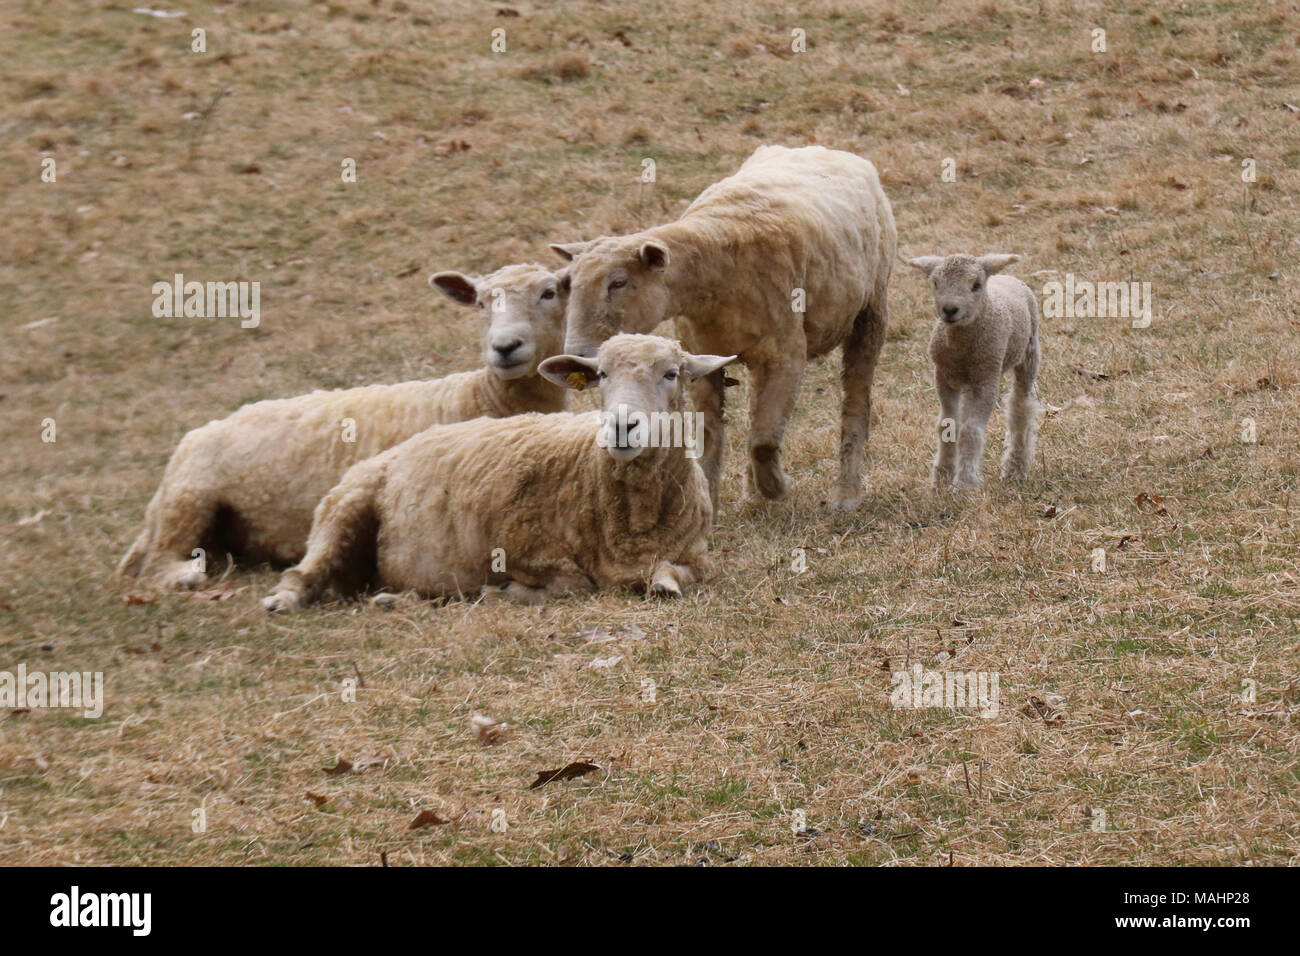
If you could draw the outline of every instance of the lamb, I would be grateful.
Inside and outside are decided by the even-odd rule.
[[[787,493],[791,480],[781,467],[780,450],[807,361],[842,345],[843,398],[839,478],[827,502],[836,510],[853,511],[862,501],[860,474],[870,428],[872,380],[888,323],[887,288],[898,238],[891,209],[872,163],[855,155],[816,146],[799,148],[759,147],[736,174],[707,188],[677,221],[632,234],[550,246],[572,264],[565,352],[586,355],[616,331],[648,333],[662,320],[675,315],[683,344],[693,352],[737,353],[750,372],[749,488],[774,500]],[[724,375],[720,372],[695,382],[692,398],[705,415],[704,467],[717,508],[723,440]]]
[[[650,594],[675,597],[708,572],[707,548],[712,512],[705,475],[682,441],[655,439],[682,436],[653,426],[682,418],[686,383],[714,373],[736,357],[689,354],[671,339],[623,334],[604,342],[595,360],[566,355],[546,359],[539,369],[548,380],[581,390],[593,385],[601,390],[602,412],[528,415],[432,428],[353,468],[317,507],[305,559],[284,573],[275,591],[262,601],[267,611],[290,611],[319,598],[329,588],[346,595],[368,584],[440,598],[482,593],[487,597],[536,604],[555,594],[647,586]]]
[[[194,587],[205,581],[207,556],[223,552],[243,560],[288,565],[302,558],[315,506],[352,465],[385,450],[435,424],[458,422],[482,416],[498,418],[526,412],[556,412],[567,408],[567,393],[536,374],[540,362],[561,352],[567,286],[564,276],[538,265],[510,265],[483,278],[442,271],[429,281],[456,302],[478,308],[484,367],[434,380],[316,392],[287,399],[256,402],[189,432],[179,444],[148,507],[143,530],[118,567],[119,575],[152,578],[166,588]]]
[[[1038,299],[1020,279],[995,274],[1021,257],[1013,254],[990,254],[974,257],[967,255],[921,256],[908,263],[931,276],[938,317],[929,343],[941,409],[938,424],[939,442],[931,479],[936,490],[951,482],[956,488],[973,489],[982,483],[980,472],[988,420],[997,401],[1001,375],[1010,368],[1014,374],[1014,387],[1008,406],[1008,439],[1002,463],[1002,478],[1019,481],[1026,477],[1033,460],[1038,408],[1036,382],[1041,360]]]

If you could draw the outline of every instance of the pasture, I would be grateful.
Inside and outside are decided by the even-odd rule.
[[[563,864],[656,865],[1289,864],[1300,850],[1300,501],[1300,295],[1300,10],[1294,2],[829,2],[739,4],[371,0],[165,3],[161,19],[114,0],[79,4],[3,0],[0,424],[0,670],[103,672],[105,711],[0,709],[0,862],[47,864]],[[278,572],[238,569],[198,594],[162,594],[112,578],[173,448],[185,432],[257,399],[442,375],[479,363],[473,317],[424,284],[430,272],[559,262],[546,246],[665,223],[763,143],[824,144],[871,158],[893,205],[900,237],[859,512],[835,516],[821,506],[838,468],[839,356],[811,364],[784,447],[794,491],[777,504],[749,499],[744,485],[745,381],[729,391],[725,484],[712,538],[717,575],[675,604],[617,592],[530,607],[400,601],[390,611],[341,601],[274,618],[259,607]],[[926,346],[934,316],[928,281],[901,260],[946,252],[1019,252],[1009,272],[1040,292],[1052,281],[1150,282],[1152,318],[1045,316],[1038,463],[1022,487],[997,481],[1005,415],[994,413],[980,493],[933,493],[928,484],[937,404]],[[153,316],[154,282],[185,279],[260,282],[260,321]],[[998,711],[891,705],[896,672],[997,675]],[[576,761],[598,769],[530,789],[538,774]],[[495,740],[470,730],[475,714],[509,725]]]

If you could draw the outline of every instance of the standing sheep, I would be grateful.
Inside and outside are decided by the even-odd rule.
[[[663,319],[679,315],[678,329],[684,345],[693,352],[736,353],[750,371],[750,487],[771,500],[786,494],[790,480],[781,467],[780,450],[807,361],[842,345],[843,406],[839,480],[828,501],[837,510],[854,510],[862,500],[860,473],[870,426],[872,379],[888,321],[886,292],[898,239],[892,213],[873,164],[857,155],[816,146],[797,148],[760,146],[736,174],[707,188],[676,222],[620,237],[550,247],[572,262],[566,353],[587,355],[614,332],[649,332]],[[723,440],[724,376],[721,372],[697,381],[691,392],[706,417],[704,466],[715,508],[718,500]]]
[[[987,254],[977,258],[968,255],[922,256],[908,262],[932,278],[937,317],[930,343],[941,410],[938,424],[939,442],[931,479],[936,489],[951,483],[958,488],[977,488],[982,482],[980,471],[988,420],[997,402],[1001,375],[1010,368],[1014,374],[1014,388],[1008,406],[1008,439],[1002,463],[1002,478],[1020,480],[1026,476],[1033,461],[1037,416],[1036,381],[1041,359],[1038,303],[1033,293],[1020,279],[995,274],[1021,257],[1013,254]]]
[[[595,361],[563,354],[541,364],[541,375],[574,388],[600,387],[604,412],[526,416],[432,428],[351,469],[317,507],[305,558],[283,574],[275,592],[262,601],[268,611],[289,611],[318,598],[328,587],[345,593],[369,583],[443,598],[494,586],[491,596],[533,603],[549,594],[649,585],[650,593],[674,597],[705,573],[712,510],[703,473],[681,442],[655,440],[665,421],[681,422],[686,382],[715,372],[735,357],[687,354],[676,341],[650,336],[619,335],[603,344]]]
[[[315,392],[288,399],[260,401],[189,432],[180,442],[147,509],[145,527],[117,569],[122,576],[155,576],[164,587],[197,587],[206,578],[204,554],[224,552],[243,560],[290,564],[302,557],[315,506],[350,466],[395,445],[430,426],[486,416],[503,417],[530,411],[560,411],[567,407],[567,393],[537,375],[538,364],[561,351],[567,286],[564,277],[538,265],[511,265],[482,278],[444,271],[429,281],[460,304],[478,306],[485,367],[435,380]]]

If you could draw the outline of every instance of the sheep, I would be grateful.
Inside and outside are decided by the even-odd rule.
[[[808,360],[842,345],[843,397],[839,478],[826,503],[836,510],[853,511],[862,503],[860,473],[870,429],[872,380],[888,322],[887,289],[898,239],[893,214],[873,164],[855,154],[818,147],[762,146],[734,174],[704,190],[677,221],[632,234],[550,246],[572,264],[565,352],[586,355],[615,331],[648,333],[663,319],[675,316],[682,343],[694,352],[737,353],[751,374],[748,488],[771,500],[782,498],[791,482],[781,465],[781,446]],[[692,395],[705,416],[704,467],[717,508],[723,443],[724,376],[719,373],[696,382]]]
[[[939,441],[931,478],[936,490],[951,482],[958,489],[974,489],[982,483],[980,472],[988,420],[997,402],[1001,376],[1008,368],[1014,372],[1014,387],[1008,406],[1008,438],[1001,469],[1003,479],[1024,480],[1033,462],[1038,406],[1036,384],[1041,358],[1038,299],[1020,279],[995,274],[1021,257],[1013,254],[990,254],[974,257],[968,255],[922,256],[908,262],[931,277],[937,316],[930,343],[941,410],[938,421]]]
[[[435,380],[327,391],[248,404],[232,415],[190,431],[179,444],[148,507],[143,530],[118,567],[120,576],[152,577],[164,588],[196,587],[205,580],[207,554],[223,552],[250,562],[266,561],[283,567],[302,558],[315,506],[352,465],[389,448],[432,425],[480,417],[503,417],[530,411],[551,412],[567,408],[567,393],[536,374],[540,362],[561,352],[567,286],[563,276],[539,265],[510,265],[483,278],[441,271],[429,281],[459,304],[478,306],[484,367]]]
[[[290,611],[317,599],[329,588],[346,595],[367,584],[443,599],[480,592],[488,599],[536,603],[558,594],[647,585],[649,594],[674,597],[708,573],[707,544],[712,514],[706,478],[683,441],[656,440],[655,422],[682,419],[686,383],[716,372],[736,356],[690,355],[675,341],[654,336],[617,335],[602,345],[595,360],[565,354],[545,360],[539,370],[549,380],[578,390],[599,387],[603,411],[525,416],[434,427],[353,468],[317,507],[305,559],[283,574],[274,592],[262,601],[268,612]]]

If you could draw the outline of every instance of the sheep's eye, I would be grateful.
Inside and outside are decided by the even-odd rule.
[[[981,287],[981,283],[977,281],[972,286],[972,292],[978,292]]]
[[[603,371],[597,371],[597,379],[602,381],[607,378],[607,374]]]
[[[664,379],[668,381],[675,381],[678,376],[678,370],[669,370],[664,374]]]
[[[612,279],[610,282],[608,287],[611,291],[617,289],[625,287],[627,284],[627,279]]]
[[[542,293],[541,298],[543,300],[547,300],[554,299],[556,295],[555,290],[551,289],[547,289]]]

